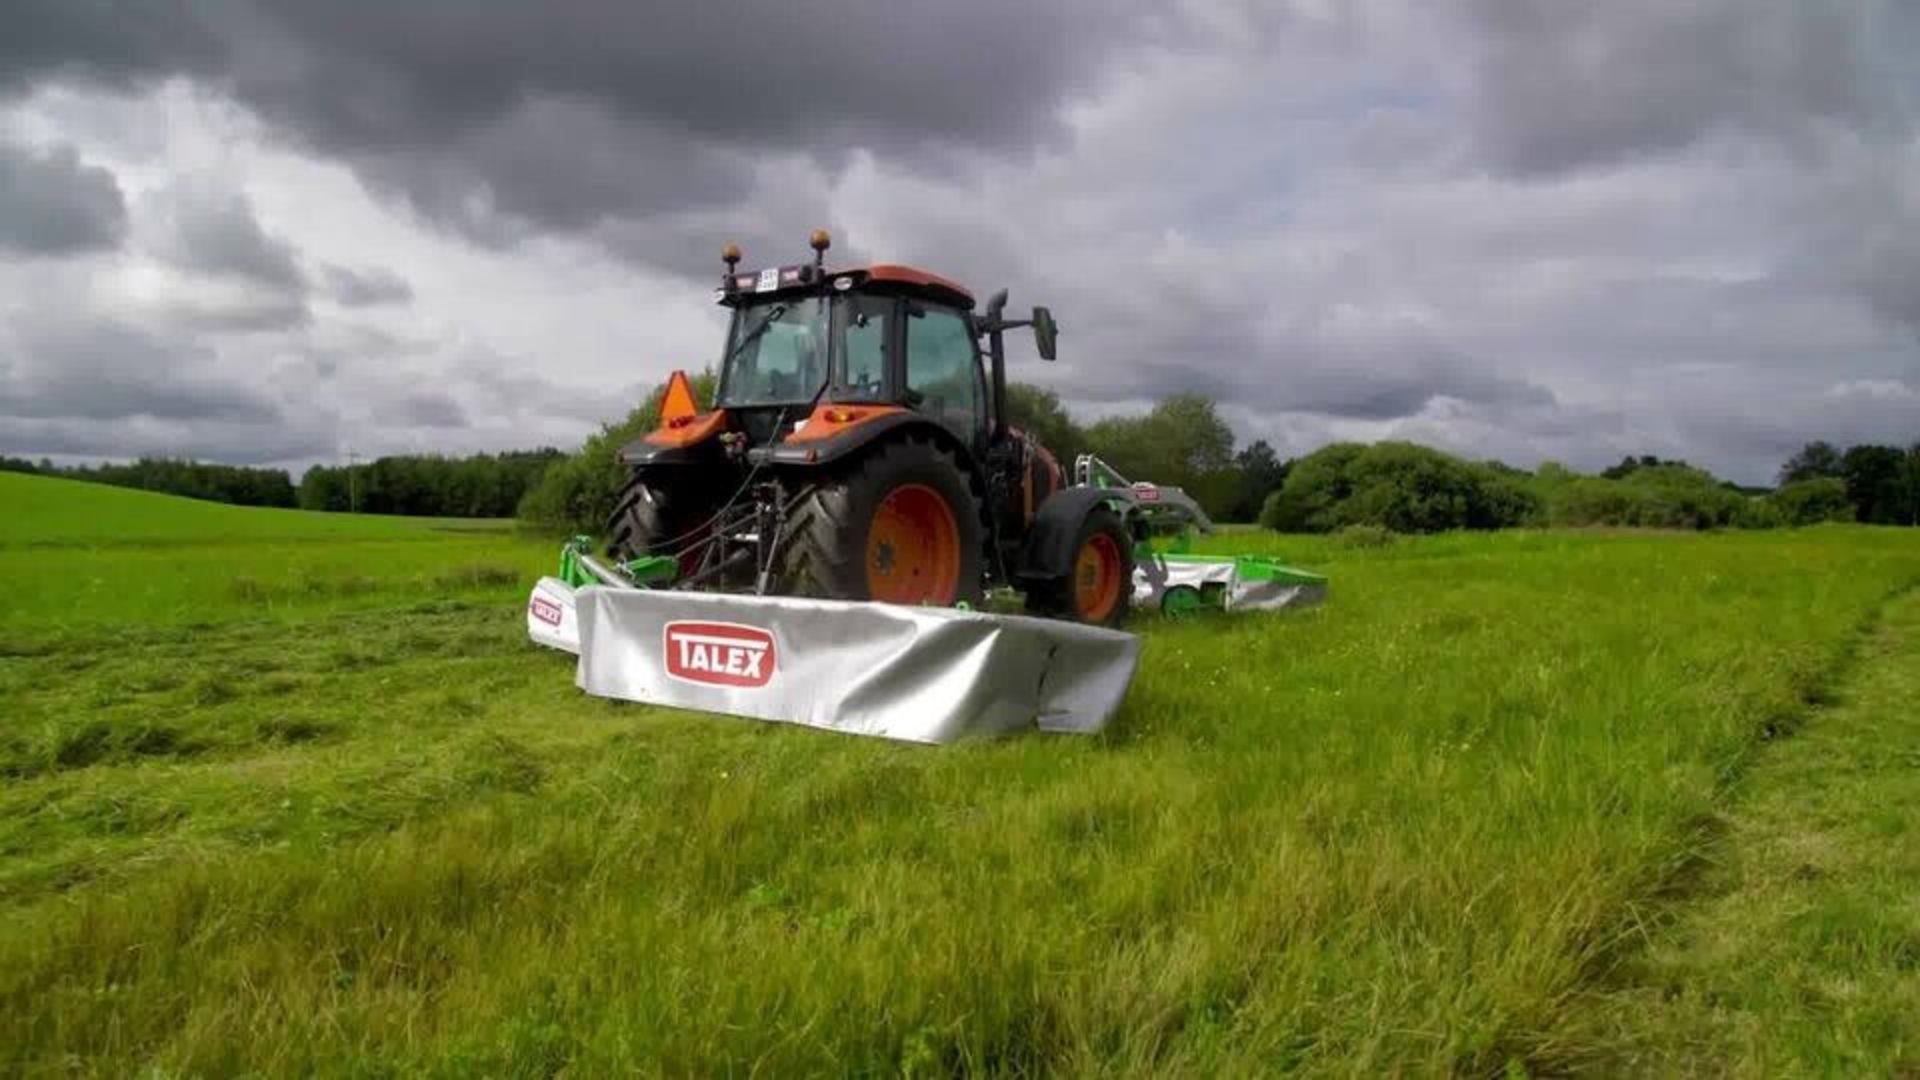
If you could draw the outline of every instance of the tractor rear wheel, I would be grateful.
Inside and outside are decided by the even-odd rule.
[[[984,553],[982,511],[957,460],[928,441],[908,437],[869,449],[850,467],[815,485],[789,519],[780,557],[782,591],[792,595],[942,606],[981,603]]]
[[[621,491],[607,525],[607,550],[610,557],[623,562],[642,555],[667,553],[671,547],[685,545],[691,538],[680,535],[699,522],[684,520],[688,515],[677,512],[670,494],[645,482],[637,469]]]
[[[1117,627],[1125,621],[1131,606],[1134,567],[1131,538],[1119,515],[1104,506],[1095,508],[1086,515],[1076,536],[1068,574],[1034,584],[1026,593],[1027,608],[1034,613],[1095,625]]]

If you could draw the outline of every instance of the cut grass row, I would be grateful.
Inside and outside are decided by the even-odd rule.
[[[1617,1075],[1908,1076],[1920,1074],[1920,707],[1920,595],[1910,594],[1890,607],[1834,701],[1800,730],[1761,753],[1732,800],[1685,896],[1650,911],[1639,946],[1565,1017],[1569,1040],[1591,1048],[1590,1069]]]

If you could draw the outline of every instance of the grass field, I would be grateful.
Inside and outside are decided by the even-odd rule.
[[[553,547],[500,529],[236,510],[51,480],[0,478],[0,1072],[434,1074],[868,1074],[1533,1072],[1710,1060],[1666,1038],[1644,980],[1695,979],[1688,926],[1736,808],[1798,740],[1779,741],[1875,661],[1888,602],[1920,580],[1920,547],[1904,532],[1849,528],[1729,535],[1515,533],[1446,536],[1357,551],[1319,540],[1236,533],[1217,546],[1273,550],[1334,577],[1329,605],[1280,617],[1142,624],[1142,672],[1112,730],[1098,739],[1037,736],[932,749],[602,702],[573,690],[570,659],[525,645],[520,604]]]

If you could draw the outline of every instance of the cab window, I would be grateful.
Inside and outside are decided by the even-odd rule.
[[[886,401],[886,376],[894,300],[882,297],[858,296],[848,300],[844,336],[844,397],[849,400]]]
[[[906,382],[910,400],[920,412],[952,428],[962,439],[972,442],[982,423],[982,379],[971,330],[965,317],[955,310],[928,305],[911,304],[907,321],[907,351]]]

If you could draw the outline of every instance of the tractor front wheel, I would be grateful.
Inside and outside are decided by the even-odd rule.
[[[1119,627],[1130,612],[1133,584],[1132,540],[1119,516],[1107,507],[1097,507],[1086,515],[1076,537],[1067,575],[1035,583],[1026,593],[1027,608],[1034,613],[1098,626]]]
[[[953,457],[926,440],[908,438],[873,447],[842,472],[815,485],[790,518],[780,556],[782,591],[792,595],[942,606],[981,603],[984,553],[982,513],[962,470]]]

